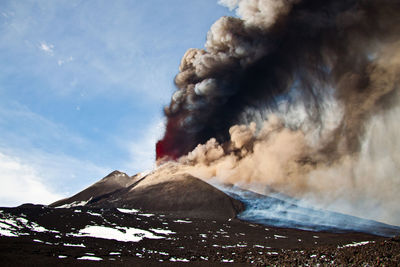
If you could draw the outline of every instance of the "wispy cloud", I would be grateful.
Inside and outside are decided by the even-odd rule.
[[[48,1],[35,2],[27,1],[7,1],[3,13],[15,13],[7,18],[7,24],[0,29],[0,49],[7,52],[7,60],[3,59],[4,64],[0,63],[0,67],[6,67],[12,72],[24,75],[32,75],[48,83],[37,90],[50,90],[62,94],[74,94],[83,87],[92,94],[108,94],[117,92],[125,97],[138,98],[147,101],[159,101],[164,104],[169,101],[170,90],[173,90],[173,77],[177,73],[180,60],[187,47],[193,46],[188,38],[178,41],[176,35],[185,28],[175,22],[187,13],[182,11],[185,7],[178,6],[178,11],[163,2],[156,6],[152,3],[132,1],[122,1],[117,4],[110,4],[106,1],[97,4],[94,12],[92,3],[84,1],[62,1],[58,2]],[[169,13],[148,12],[155,8],[162,10],[162,7],[178,16],[172,20],[173,15]],[[205,31],[200,37],[192,33],[188,36],[199,40],[199,46],[203,46]],[[68,86],[68,81],[75,79],[75,86]],[[42,54],[51,56],[46,58],[35,52],[39,49]],[[55,64],[64,68],[54,68]]]
[[[188,47],[202,47],[209,24],[221,15],[221,11],[207,9],[209,1],[183,1],[161,2],[156,5],[150,1],[118,1],[114,3],[102,1],[95,4],[89,1],[72,0],[64,1],[20,1],[4,0],[1,5],[0,22],[0,140],[0,150],[4,162],[14,162],[15,168],[3,173],[0,168],[0,180],[4,180],[4,188],[18,188],[17,177],[25,177],[20,181],[31,181],[43,195],[67,195],[77,192],[105,175],[114,168],[133,174],[153,167],[155,157],[154,144],[163,132],[162,118],[147,127],[154,117],[160,115],[161,105],[168,103],[171,93],[174,89],[173,78],[178,70],[180,59]],[[187,27],[182,27],[182,21],[192,23]]]
[[[59,193],[56,193],[54,189],[47,185],[43,178],[34,167],[22,162],[21,159],[0,153],[0,202],[1,206],[16,206],[25,203],[49,204],[65,196]]]
[[[97,165],[90,161],[60,154],[53,153],[49,153],[39,150],[32,149],[21,151],[20,149],[1,147],[0,150],[0,206],[13,206],[27,203],[48,204],[64,197],[70,196],[82,190],[88,186],[94,183],[111,172],[111,169]]]
[[[112,170],[95,162],[90,156],[94,151],[92,144],[80,136],[71,132],[63,125],[52,121],[32,111],[20,104],[6,104],[0,102],[0,156],[0,206],[18,205],[27,202],[41,203],[46,204],[65,196],[69,196],[83,189],[108,174]],[[80,153],[73,150],[84,151]],[[84,154],[86,150],[90,151]]]
[[[58,63],[59,66],[61,66],[66,63],[67,63],[71,62],[75,59],[71,56],[65,59],[59,59],[57,63]]]
[[[47,42],[41,42],[39,48],[46,53],[50,55],[53,55],[54,53],[54,45],[46,43]]]

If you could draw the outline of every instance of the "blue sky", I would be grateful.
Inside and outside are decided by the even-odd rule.
[[[0,206],[15,206],[26,202],[47,203],[74,194],[116,169],[126,172],[131,175],[151,168],[154,163],[154,144],[163,131],[162,107],[168,103],[174,89],[173,78],[177,73],[181,58],[187,49],[192,47],[203,48],[208,28],[220,17],[232,14],[229,10],[217,4],[217,0],[117,0],[113,1],[67,0],[15,1],[1,0],[0,5]]]

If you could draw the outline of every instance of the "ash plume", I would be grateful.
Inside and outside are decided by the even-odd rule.
[[[221,0],[222,4],[236,10],[239,18],[222,17],[210,29],[204,49],[190,49],[184,54],[175,82],[177,89],[165,111],[167,122],[165,136],[156,144],[157,160],[176,159],[189,172],[203,179],[215,178],[261,191],[272,189],[340,211],[353,212],[358,215],[377,218],[390,223],[400,224],[399,196],[400,142],[396,140],[399,130],[397,119],[400,114],[399,100],[400,54],[400,0]],[[368,209],[376,211],[367,215],[363,214]]]

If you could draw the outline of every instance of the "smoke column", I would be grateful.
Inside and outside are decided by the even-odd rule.
[[[265,193],[269,190],[274,190],[336,210],[400,225],[399,191],[400,187],[400,148],[398,119],[400,115],[399,98],[400,60],[400,0],[221,0],[220,3],[236,10],[239,18],[222,17],[210,29],[204,49],[190,49],[184,54],[175,82],[177,89],[165,111],[167,122],[165,136],[156,144],[157,160],[175,159],[189,172],[203,179],[215,178]]]

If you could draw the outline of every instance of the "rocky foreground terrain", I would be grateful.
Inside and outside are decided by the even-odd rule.
[[[237,215],[247,208],[244,204],[213,187],[188,176],[177,176],[171,180],[160,179],[155,176],[145,177],[137,176],[131,177],[119,172],[114,172],[97,183],[72,197],[55,203],[49,206],[27,204],[14,208],[0,208],[0,266],[86,265],[124,265],[128,266],[171,265],[193,264],[198,266],[207,265],[248,265],[307,266],[319,264],[337,266],[398,266],[400,261],[400,237],[395,237],[398,227],[391,227],[377,223],[371,225],[382,228],[377,231],[394,237],[386,237],[347,230],[339,231],[309,231],[292,228],[271,226],[239,220]]]

